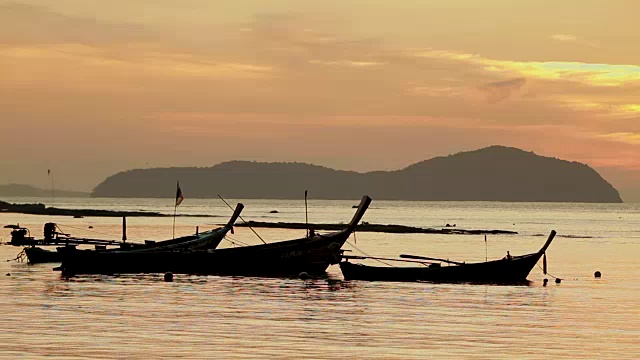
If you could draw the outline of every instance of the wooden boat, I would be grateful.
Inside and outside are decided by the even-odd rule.
[[[340,258],[340,248],[347,240],[366,211],[371,201],[368,196],[364,196],[352,220],[344,230],[326,234],[311,234],[303,238],[292,240],[242,247],[209,250],[157,251],[137,252],[115,251],[106,252],[88,251],[73,251],[65,252],[60,270],[66,275],[94,273],[106,274],[125,273],[172,273],[263,276],[296,276],[304,272],[311,275],[324,273],[330,264],[337,264]]]
[[[62,262],[64,253],[70,251],[86,251],[109,252],[113,251],[126,252],[146,252],[151,251],[187,249],[191,250],[204,249],[214,249],[219,245],[226,235],[232,228],[244,207],[243,203],[238,203],[236,208],[228,223],[223,227],[190,235],[162,241],[156,241],[146,240],[144,244],[134,243],[118,243],[120,247],[107,249],[106,245],[100,244],[95,244],[96,250],[76,250],[77,243],[71,242],[62,247],[59,247],[54,251],[44,249],[34,246],[23,248],[29,263]]]
[[[371,259],[370,257],[348,256],[343,256],[343,260],[339,264],[345,280],[392,281],[419,281],[452,283],[456,282],[479,283],[526,283],[526,278],[539,259],[544,256],[556,233],[552,231],[546,242],[538,252],[519,256],[508,256],[502,259],[476,263],[464,263],[432,258],[408,255],[400,255],[404,258],[417,259],[419,260],[404,260],[377,258],[373,259],[421,263],[420,267],[371,266],[353,262],[349,260],[366,259]],[[441,262],[449,263],[449,266],[443,266]],[[546,257],[544,264],[546,273]]]
[[[57,262],[61,262],[62,258],[61,253],[55,250],[48,250],[40,247],[32,246],[30,247],[24,247],[23,251],[27,258],[28,263],[33,264],[44,263]]]

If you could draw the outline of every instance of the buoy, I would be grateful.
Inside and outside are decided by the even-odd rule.
[[[548,280],[546,277],[543,281],[543,286],[546,286],[548,282]]]
[[[11,276],[11,274],[9,273],[7,273],[6,276]]]
[[[173,281],[173,274],[170,272],[168,272],[164,274],[164,281],[169,282]]]
[[[309,278],[309,274],[306,272],[302,272],[298,275],[300,279],[305,280]]]
[[[597,278],[601,278],[601,273],[600,271],[597,271],[594,273],[594,277]]]
[[[555,281],[556,284],[560,284],[562,280],[560,278],[556,278]]]

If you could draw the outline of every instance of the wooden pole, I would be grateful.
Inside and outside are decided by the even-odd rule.
[[[308,191],[306,189],[305,191],[305,224],[307,237],[309,237],[308,216],[307,199],[307,195]]]
[[[122,234],[122,238],[123,242],[127,240],[126,229],[126,216],[123,216],[122,229],[123,233]]]
[[[464,265],[464,262],[461,262],[451,261],[447,259],[435,258],[421,256],[405,254],[401,254],[399,258],[404,258],[417,259],[426,260],[439,261],[457,265]]]
[[[393,261],[398,262],[417,263],[425,265],[433,264],[433,262],[422,261],[416,260],[410,260],[398,259],[381,257],[359,256],[349,255],[345,255],[341,258],[349,260],[348,259],[364,260],[369,259],[376,260]]]
[[[175,224],[177,208],[177,205],[174,206],[173,224],[173,239],[175,239]]]

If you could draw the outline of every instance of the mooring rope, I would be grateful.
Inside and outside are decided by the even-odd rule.
[[[119,235],[115,235],[104,233],[91,229],[87,229],[76,227],[66,224],[63,225],[66,227],[68,227],[76,230],[93,232],[94,233],[110,237],[114,237],[118,239]],[[56,225],[61,232],[65,233],[60,227],[58,224]]]
[[[248,225],[248,223],[242,216],[238,215],[238,216],[247,226],[265,245],[266,243],[266,242],[252,227]],[[231,210],[235,210],[234,209],[222,196],[218,194],[218,196]]]
[[[558,279],[558,277],[551,275],[547,270],[546,275],[547,275],[555,279]],[[542,270],[543,270],[543,274],[544,272],[544,270],[537,262],[536,265],[537,266]]]
[[[371,258],[376,261],[391,267],[396,267],[381,260],[373,258],[373,257],[362,250],[347,240],[346,243],[347,243],[359,252],[366,256],[367,257]]]
[[[7,262],[12,261],[16,261],[21,263],[24,262],[25,258],[26,258],[26,254],[24,248],[23,248],[21,252],[17,254],[16,258],[7,260]]]
[[[226,235],[223,239],[229,242],[235,246],[238,243],[244,246],[251,246],[247,243],[245,243],[239,240],[235,239],[234,239],[228,235]]]

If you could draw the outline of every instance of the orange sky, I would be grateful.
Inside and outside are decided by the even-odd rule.
[[[209,166],[225,160],[299,161],[358,171],[400,168],[427,158],[498,144],[514,146],[540,154],[588,163],[622,191],[622,199],[640,201],[640,51],[637,24],[640,2],[630,1],[487,1],[342,1],[338,2],[161,0],[116,1],[72,0],[55,2],[47,0],[0,1],[0,183],[27,183],[47,187],[46,168],[54,170],[59,188],[89,190],[108,175],[132,168],[164,166]]]

